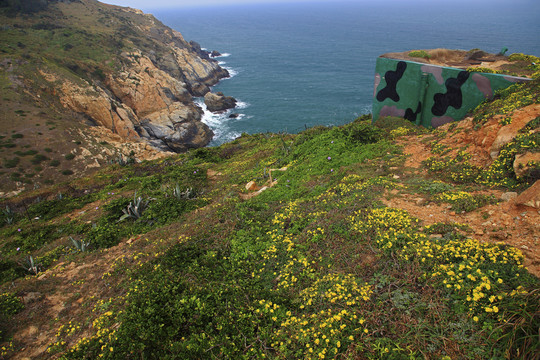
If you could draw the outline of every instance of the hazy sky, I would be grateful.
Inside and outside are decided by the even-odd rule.
[[[333,1],[331,0],[255,0],[149,0],[98,0],[105,3],[123,6],[127,6],[139,9],[152,9],[169,7],[194,6],[224,5],[229,4],[270,3],[300,2],[315,1]]]
[[[105,3],[135,8],[145,10],[163,8],[170,8],[217,5],[238,4],[280,3],[305,2],[331,2],[336,0],[98,0]],[[381,3],[379,2],[394,3],[400,3],[415,2],[424,3],[428,6],[437,6],[438,0],[347,0],[352,2]],[[447,3],[454,3],[454,5],[473,3],[482,3],[489,4],[495,2],[508,2],[508,0],[448,0],[440,2],[440,4]],[[536,2],[538,0],[512,0],[513,2],[528,3]]]

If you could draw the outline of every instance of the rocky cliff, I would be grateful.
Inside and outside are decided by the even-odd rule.
[[[214,133],[201,121],[202,110],[193,103],[193,96],[203,96],[210,91],[210,87],[229,74],[196,43],[185,41],[180,33],[164,25],[153,16],[134,9],[103,4],[93,0],[75,0],[73,1],[49,2],[47,7],[31,14],[22,14],[12,9],[2,35],[11,45],[11,56],[21,55],[23,64],[32,64],[36,70],[30,76],[10,61],[11,69],[24,85],[26,93],[32,96],[38,101],[42,95],[53,95],[53,103],[59,104],[65,109],[83,115],[87,124],[102,126],[126,141],[145,141],[155,148],[165,151],[180,152],[207,145]]]

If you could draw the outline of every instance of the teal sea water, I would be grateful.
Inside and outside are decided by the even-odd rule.
[[[475,2],[409,1],[382,2],[338,1],[329,2],[238,5],[149,10],[165,24],[181,32],[186,40],[196,40],[203,48],[220,51],[224,56],[217,58],[234,76],[221,82],[213,88],[241,101],[233,112],[241,115],[235,119],[228,118],[229,113],[214,115],[207,112],[203,119],[216,133],[212,146],[234,139],[242,133],[277,132],[294,133],[315,125],[337,125],[349,122],[361,114],[371,113],[375,60],[380,54],[415,49],[443,48],[468,50],[476,48],[495,53],[507,46],[509,53],[519,52],[540,56],[540,2],[524,0]]]

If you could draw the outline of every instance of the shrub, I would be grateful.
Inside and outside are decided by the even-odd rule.
[[[170,198],[159,199],[151,203],[145,211],[143,219],[145,219],[154,221],[160,224],[166,224],[179,219],[180,215],[187,211],[191,210],[195,207],[190,204],[195,204],[187,199],[178,199],[174,197],[168,197]]]
[[[49,159],[44,155],[40,154],[35,154],[31,161],[31,162],[36,165],[39,164],[44,161]]]
[[[203,162],[218,163],[223,160],[220,155],[221,149],[217,148],[213,148],[205,147],[203,148],[199,148],[195,150],[193,150],[190,154],[195,158],[200,159],[205,161]]]
[[[378,128],[365,121],[359,122],[355,122],[352,123],[343,127],[341,131],[345,138],[350,142],[354,144],[367,144],[374,143],[382,139],[383,132]]]
[[[105,223],[99,225],[93,226],[91,230],[87,233],[87,242],[94,244],[98,247],[102,248],[106,248],[114,246],[118,244],[121,238],[120,228],[115,223]]]
[[[67,160],[71,160],[75,158],[75,155],[73,153],[69,153],[67,154],[63,157]]]
[[[531,62],[540,63],[540,58],[532,55],[528,55],[521,53],[513,53],[508,57],[508,61],[514,62],[517,61],[526,61]]]
[[[38,152],[35,150],[29,150],[27,151],[15,151],[14,153],[17,155],[21,156],[25,156],[36,155]]]
[[[11,159],[8,159],[4,160],[4,167],[7,168],[14,168],[19,164],[20,160],[20,158],[19,157],[15,157]]]
[[[376,127],[390,131],[396,130],[401,128],[405,128],[411,131],[415,131],[419,129],[415,124],[408,120],[400,117],[395,117],[390,116],[386,117],[382,117],[376,120],[373,124]]]
[[[420,58],[429,59],[430,57],[430,55],[424,50],[412,50],[414,51],[410,51],[408,55],[411,57],[416,57]]]
[[[491,73],[495,73],[493,74],[500,73],[500,72],[489,68],[483,67],[468,67],[466,70],[466,71],[471,72]]]
[[[14,315],[24,309],[24,305],[17,296],[11,293],[2,293],[0,296],[0,315],[9,316]]]

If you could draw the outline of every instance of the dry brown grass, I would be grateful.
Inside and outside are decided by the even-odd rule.
[[[427,51],[430,56],[430,62],[435,63],[444,63],[459,62],[463,61],[466,52],[459,50],[454,50],[439,48],[437,49],[433,49]]]

